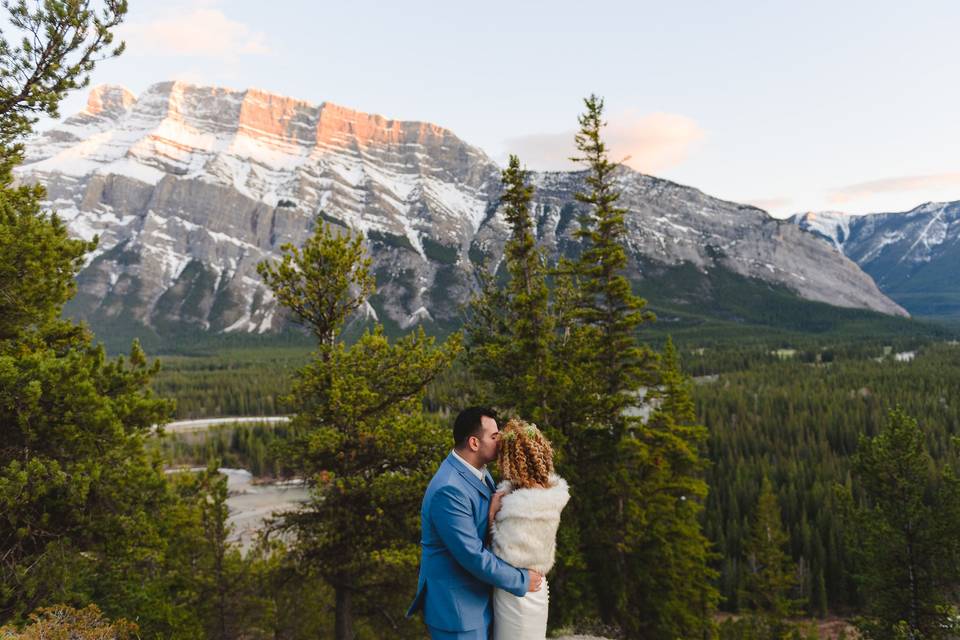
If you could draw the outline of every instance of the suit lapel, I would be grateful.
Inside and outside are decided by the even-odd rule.
[[[492,493],[496,491],[496,483],[488,469],[484,471],[485,479],[487,486],[491,489]]]
[[[490,500],[492,493],[491,488],[481,481],[472,473],[464,467],[464,465],[454,458],[452,453],[448,455],[447,460],[462,477],[469,483],[480,491],[483,496]]]

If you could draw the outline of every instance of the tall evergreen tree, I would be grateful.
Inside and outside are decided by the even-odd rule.
[[[690,380],[681,373],[679,358],[672,341],[669,337],[662,354],[658,385],[649,392],[658,405],[644,426],[622,439],[619,451],[624,472],[619,476],[623,486],[617,492],[624,496],[629,509],[623,543],[628,551],[627,609],[632,613],[621,622],[631,637],[654,638],[710,638],[714,633],[713,615],[719,596],[713,584],[718,574],[709,566],[714,556],[699,524],[707,489],[703,474],[706,464],[702,454],[706,438],[706,429],[697,423]]]
[[[69,600],[82,605],[96,599],[107,614],[137,618],[145,635],[187,633],[197,628],[188,611],[196,605],[172,593],[178,572],[167,542],[177,534],[166,527],[183,504],[169,486],[159,464],[146,454],[143,440],[170,415],[172,404],[154,397],[147,386],[157,370],[136,342],[127,358],[108,360],[86,329],[60,317],[64,305],[75,292],[74,278],[95,243],[73,240],[56,214],[42,211],[43,187],[14,183],[12,169],[22,159],[22,140],[41,114],[56,118],[58,104],[69,90],[85,85],[95,62],[120,52],[123,46],[112,47],[113,31],[127,13],[125,0],[106,0],[97,11],[85,0],[22,1],[5,3],[9,27],[0,37],[0,442],[0,622],[19,621],[34,608]]]
[[[312,498],[303,508],[282,515],[276,528],[294,533],[293,551],[303,565],[314,569],[335,589],[335,637],[339,640],[353,640],[356,615],[383,615],[394,624],[394,636],[403,636],[402,603],[396,600],[403,587],[413,588],[419,555],[418,507],[427,482],[450,447],[449,434],[422,415],[422,399],[425,386],[450,364],[459,349],[459,333],[439,347],[421,330],[391,343],[378,324],[349,346],[341,341],[341,330],[350,313],[362,305],[375,284],[363,253],[361,235],[337,234],[328,226],[321,226],[300,250],[288,245],[280,265],[261,263],[259,270],[279,299],[318,339],[316,359],[299,373],[289,402],[296,410],[292,426],[304,434],[287,449],[290,467],[308,480]]]
[[[641,345],[636,334],[639,325],[653,316],[644,310],[645,300],[633,294],[624,272],[627,265],[625,210],[616,206],[619,194],[615,181],[616,163],[610,161],[602,135],[604,101],[593,95],[586,99],[576,143],[580,155],[573,159],[585,165],[588,191],[576,194],[576,199],[586,206],[579,215],[581,250],[576,262],[562,262],[558,271],[559,323],[563,338],[558,347],[558,361],[564,363],[558,386],[568,392],[563,408],[571,420],[563,424],[565,445],[563,471],[581,491],[581,498],[571,511],[577,523],[582,555],[591,576],[597,605],[604,620],[629,627],[634,616],[627,604],[629,561],[623,533],[637,514],[624,490],[630,483],[620,448],[623,438],[635,438],[630,464],[650,459],[646,443],[633,437],[641,423],[637,415],[627,410],[636,403],[640,387],[654,382],[655,358],[651,350]]]
[[[294,319],[302,323],[317,338],[319,358],[329,358],[345,322],[375,290],[375,280],[370,270],[371,260],[365,253],[362,235],[338,234],[328,225],[324,224],[300,247],[287,243],[280,248],[283,254],[279,265],[265,261],[257,265],[258,273],[272,290],[278,302],[292,312]]]
[[[744,580],[742,600],[756,617],[765,638],[776,640],[790,632],[789,617],[797,613],[797,603],[792,594],[797,587],[796,566],[785,550],[788,542],[788,536],[782,526],[780,507],[768,478],[764,478],[750,527],[750,533],[744,548]]]
[[[554,325],[546,280],[546,264],[542,251],[536,246],[535,231],[529,208],[534,189],[527,183],[528,174],[521,166],[518,156],[510,155],[508,167],[502,171],[503,194],[501,204],[511,232],[504,249],[507,281],[501,289],[491,273],[481,295],[472,303],[469,326],[469,362],[473,371],[495,390],[492,403],[514,411],[550,431],[550,381],[551,343]]]
[[[866,503],[859,509],[857,521],[863,553],[861,572],[867,612],[859,626],[865,637],[880,640],[899,638],[937,639],[955,637],[950,606],[955,604],[960,582],[960,543],[956,534],[960,523],[960,483],[948,466],[938,475],[927,449],[925,435],[915,420],[898,408],[890,413],[880,433],[872,438],[862,436],[854,464],[866,494]]]
[[[569,309],[572,305],[551,301],[547,280],[548,272],[544,255],[536,245],[534,224],[529,210],[533,191],[517,156],[511,156],[508,166],[502,173],[503,192],[500,202],[511,231],[504,250],[505,273],[502,281],[493,274],[484,275],[480,295],[472,302],[467,325],[468,345],[467,361],[471,371],[485,387],[481,400],[519,414],[537,423],[548,434],[554,445],[557,463],[565,474],[576,473],[575,465],[563,465],[568,452],[567,437],[584,424],[588,403],[583,402],[594,379],[590,372],[570,359],[569,355],[586,351],[583,332],[570,333],[571,323],[557,316],[562,305]],[[555,603],[551,608],[552,626],[596,614],[596,600],[593,596],[575,516],[566,515],[559,530],[557,565],[551,577]],[[575,290],[569,279],[559,283],[557,297],[565,300],[573,297]]]
[[[87,85],[94,65],[105,57],[119,55],[124,47],[123,43],[111,48],[115,29],[122,21],[127,11],[127,0],[106,0],[99,12],[91,9],[89,0],[48,0],[41,2],[18,1],[4,3],[10,28],[0,32],[0,244],[0,339],[10,339],[32,327],[49,327],[58,320],[61,307],[74,293],[73,277],[83,263],[83,256],[97,244],[68,239],[62,221],[54,214],[41,211],[40,203],[46,194],[42,186],[30,184],[14,185],[13,169],[23,158],[23,139],[29,134],[40,116],[58,117],[58,105],[70,90]],[[59,324],[59,332],[77,333],[64,324]]]
[[[637,340],[636,330],[643,322],[653,320],[653,314],[644,310],[647,301],[633,293],[625,272],[627,266],[625,209],[616,205],[620,195],[615,178],[618,164],[610,160],[606,144],[602,138],[604,100],[594,95],[584,100],[586,111],[578,117],[580,129],[574,138],[580,155],[571,159],[587,167],[585,181],[589,191],[575,193],[575,198],[586,206],[579,218],[580,226],[576,233],[583,246],[575,267],[577,294],[571,314],[573,320],[594,334],[594,353],[590,354],[601,393],[598,419],[613,431],[616,440],[625,433],[628,421],[622,411],[634,402],[634,394],[639,387],[652,381],[654,354]]]

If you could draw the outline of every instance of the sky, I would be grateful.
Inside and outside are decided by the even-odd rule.
[[[174,79],[240,89],[253,87],[317,103],[328,101],[395,119],[426,121],[441,125],[502,163],[514,152],[529,169],[567,169],[583,98],[593,92],[604,99],[611,156],[640,171],[689,185],[716,197],[760,206],[779,218],[799,212],[833,210],[855,213],[907,210],[927,201],[960,200],[960,54],[955,50],[960,1],[934,1],[706,1],[463,1],[189,0],[130,0],[130,11],[120,33],[128,48],[121,57],[99,63],[90,82],[124,85],[137,95],[153,83]],[[80,110],[86,102],[85,89],[67,98],[60,111],[65,116]]]

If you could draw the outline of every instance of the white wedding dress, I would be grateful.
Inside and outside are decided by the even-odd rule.
[[[533,569],[545,575],[553,567],[555,556],[555,540],[561,512],[569,499],[569,490],[566,482],[558,476],[552,474],[548,488],[533,488],[513,489],[509,481],[502,482],[497,489],[507,492],[492,527],[494,554],[516,567]],[[500,589],[494,589],[494,603],[493,640],[545,640],[549,602],[549,587],[545,578],[539,590],[519,597]]]

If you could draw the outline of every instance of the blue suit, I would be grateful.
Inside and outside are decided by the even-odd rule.
[[[526,594],[529,583],[528,571],[514,567],[495,556],[484,544],[490,500],[495,486],[489,472],[485,472],[487,482],[482,482],[451,454],[443,462],[427,487],[421,510],[422,551],[417,593],[407,615],[411,615],[422,608],[424,612],[424,619],[434,638],[486,638],[492,618],[492,587],[497,587],[521,597]]]

